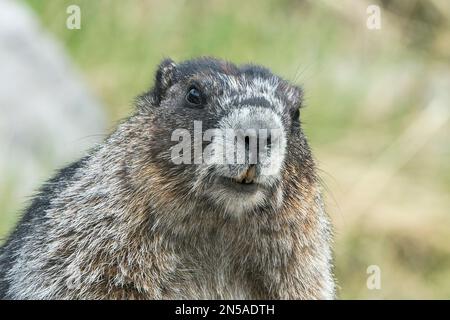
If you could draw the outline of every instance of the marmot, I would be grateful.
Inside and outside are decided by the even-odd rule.
[[[136,110],[101,144],[80,160],[63,169],[43,186],[0,251],[0,297],[4,299],[332,299],[335,293],[331,250],[332,234],[329,219],[325,213],[313,157],[300,124],[300,108],[302,104],[302,90],[263,67],[250,64],[240,66],[213,58],[200,58],[179,63],[166,59],[158,66],[154,87],[136,99]],[[274,158],[270,173],[260,162],[226,163],[195,161],[195,151],[186,157],[194,163],[174,163],[174,130],[181,129],[195,137],[194,121],[202,123],[201,133],[209,129],[277,129],[282,133],[274,139],[266,135],[264,147]],[[202,140],[200,146],[209,146],[208,141]],[[245,146],[248,151],[249,138],[245,137]]]

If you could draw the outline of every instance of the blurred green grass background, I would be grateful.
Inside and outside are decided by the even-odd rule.
[[[104,102],[111,126],[132,111],[132,98],[152,85],[154,71],[160,60],[165,57],[181,60],[204,55],[216,56],[238,63],[252,62],[264,65],[286,78],[304,87],[307,107],[301,111],[302,122],[316,156],[327,197],[327,209],[335,224],[335,262],[340,298],[372,299],[377,298],[450,298],[450,153],[448,117],[450,81],[450,7],[447,1],[274,1],[142,1],[107,1],[50,1],[26,0],[28,4],[39,17],[43,26],[61,42],[95,94]],[[6,235],[17,219],[22,203],[10,203],[8,194],[1,194],[0,199],[0,236]],[[366,26],[368,4],[378,4],[382,9],[382,26],[380,30],[369,30]],[[76,3],[81,9],[81,30],[66,29],[66,7]],[[381,270],[381,290],[369,290],[366,285],[367,275],[366,270],[369,265],[378,265]]]

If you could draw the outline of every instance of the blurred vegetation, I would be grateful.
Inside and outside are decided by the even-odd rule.
[[[335,223],[336,274],[340,298],[450,298],[450,160],[449,127],[448,120],[450,73],[450,7],[448,1],[296,1],[292,0],[250,1],[106,1],[51,1],[27,0],[27,4],[36,12],[45,28],[60,40],[94,92],[105,102],[112,126],[132,110],[132,98],[152,85],[154,71],[159,61],[168,55],[177,61],[203,55],[217,56],[237,63],[252,62],[267,66],[287,79],[302,85],[306,96],[306,108],[302,110],[302,122],[318,161],[328,201],[328,211]],[[82,22],[80,30],[69,30],[65,27],[67,5],[80,5]],[[367,6],[374,3],[381,5],[381,30],[369,30],[366,26]],[[381,269],[381,290],[369,290],[366,285],[368,265],[378,265]],[[16,211],[0,219],[2,233],[12,226]],[[0,208],[8,213],[8,195],[3,193],[0,197]],[[426,112],[431,104],[439,106]]]

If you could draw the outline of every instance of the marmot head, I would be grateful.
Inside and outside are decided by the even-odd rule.
[[[302,90],[273,74],[266,68],[253,65],[238,66],[224,61],[211,58],[201,58],[180,63],[168,59],[163,61],[158,68],[154,88],[138,98],[139,113],[149,114],[149,160],[152,174],[158,175],[156,188],[161,192],[179,199],[204,201],[219,211],[235,214],[258,210],[263,207],[280,207],[287,193],[286,188],[299,189],[301,176],[312,176],[314,172],[310,151],[301,130],[299,110],[302,104]]]

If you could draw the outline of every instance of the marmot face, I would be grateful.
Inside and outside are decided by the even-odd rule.
[[[157,70],[155,88],[138,99],[138,105],[151,114],[153,137],[151,141],[152,162],[160,171],[173,190],[175,184],[196,198],[206,200],[209,204],[224,212],[239,214],[266,206],[277,208],[283,203],[283,178],[286,174],[285,169],[288,162],[294,167],[301,166],[302,161],[310,160],[310,152],[300,128],[299,111],[302,95],[301,89],[274,75],[267,69],[252,65],[236,66],[230,63],[210,58],[202,58],[177,64],[171,60],[164,60]],[[295,160],[291,154],[295,154]]]

